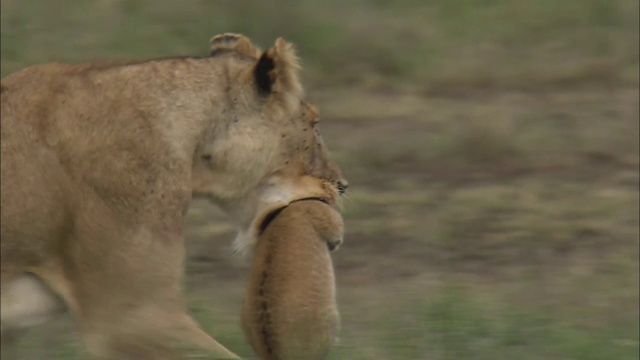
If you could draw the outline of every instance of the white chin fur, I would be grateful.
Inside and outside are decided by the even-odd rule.
[[[252,230],[253,229],[239,229],[235,238],[233,242],[233,249],[235,253],[241,257],[245,258],[252,254],[254,247],[257,242],[257,238]]]
[[[264,202],[260,204],[253,218],[248,226],[243,226],[239,228],[236,237],[233,242],[233,249],[239,256],[244,257],[248,256],[252,253],[254,248],[258,241],[258,237],[260,225],[267,215],[279,209],[286,207],[291,202],[292,197],[289,193],[283,192],[274,192],[268,196]]]
[[[272,180],[266,184],[255,210],[254,215],[249,224],[242,224],[239,228],[236,237],[233,242],[234,251],[239,255],[245,257],[252,254],[254,248],[257,243],[261,224],[267,215],[279,209],[286,207],[293,201],[308,198],[322,198],[326,195],[324,190],[320,181],[307,175],[306,183],[302,182],[297,187],[287,183],[278,183],[277,178]]]
[[[252,254],[253,250],[257,243],[261,225],[268,215],[271,214],[279,209],[282,209],[288,206],[289,202],[279,201],[281,202],[277,203],[270,207],[264,207],[264,210],[256,213],[259,214],[255,216],[247,227],[240,227],[238,228],[236,237],[233,242],[233,248],[236,254],[242,257],[246,257]]]

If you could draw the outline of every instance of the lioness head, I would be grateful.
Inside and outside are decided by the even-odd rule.
[[[203,138],[196,152],[193,176],[194,194],[206,195],[223,208],[238,225],[238,235],[235,244],[239,251],[250,249],[255,242],[262,222],[272,212],[282,208],[297,200],[313,198],[337,206],[338,196],[346,190],[347,183],[337,165],[331,161],[318,129],[319,117],[315,108],[303,99],[303,90],[298,77],[299,66],[293,46],[281,39],[277,40],[274,46],[266,51],[259,50],[244,35],[224,34],[213,38],[211,51],[212,57],[219,57],[223,63],[224,93],[222,104],[215,115],[220,120],[214,121],[209,135]]]

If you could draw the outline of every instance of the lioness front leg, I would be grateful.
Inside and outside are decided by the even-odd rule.
[[[195,321],[189,315],[183,315],[182,325],[176,322],[173,331],[163,331],[158,328],[147,328],[137,327],[133,329],[129,326],[125,326],[116,333],[109,334],[106,328],[90,330],[85,333],[85,340],[88,351],[99,359],[106,360],[178,360],[184,358],[180,351],[176,350],[176,344],[192,344],[203,350],[212,353],[212,359],[240,359],[240,357],[223,346],[201,329]]]
[[[125,331],[118,334],[109,335],[94,331],[85,335],[86,347],[90,354],[101,360],[177,360],[184,359],[182,354],[169,344],[182,343],[190,343],[213,354],[211,359],[241,359],[237,355],[227,349],[201,329],[193,319],[186,319],[178,336],[185,338],[174,338],[170,340],[166,338],[166,334],[159,334],[152,330],[142,331],[137,334],[132,334]]]
[[[76,222],[76,236],[84,237],[73,250],[74,258],[68,260],[74,271],[69,273],[73,278],[69,281],[73,286],[71,302],[78,304],[77,319],[89,352],[100,359],[111,360],[134,359],[165,360],[182,358],[176,348],[180,344],[194,345],[221,359],[239,359],[237,355],[227,349],[206,333],[188,313],[181,286],[185,253],[184,242],[181,234],[150,230],[146,226],[135,231],[121,230],[109,234],[95,230],[95,222]],[[101,218],[101,228],[109,227],[108,219]],[[108,247],[119,251],[100,251],[104,247]],[[95,216],[81,219],[94,220]],[[114,238],[113,233],[121,235]]]

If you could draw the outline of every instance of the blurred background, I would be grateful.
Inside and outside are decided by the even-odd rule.
[[[638,359],[639,347],[639,90],[639,13],[637,0],[331,0],[320,1],[72,0],[1,0],[1,71],[3,77],[30,64],[52,61],[82,62],[100,59],[148,58],[175,55],[206,55],[210,37],[223,32],[241,32],[266,49],[281,35],[296,44],[304,65],[303,76],[309,99],[320,108],[324,139],[352,185],[345,201],[346,242],[334,256],[342,321],[341,341],[330,359]],[[235,233],[218,210],[205,202],[195,201],[188,215],[187,291],[193,311],[206,329],[224,344],[247,358],[253,356],[240,331],[239,314],[249,263],[233,255],[230,246]],[[21,342],[25,359],[79,359],[81,355],[71,322],[65,318],[32,331]]]

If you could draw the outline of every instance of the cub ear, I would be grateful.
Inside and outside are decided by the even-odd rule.
[[[214,56],[222,52],[229,51],[233,51],[257,59],[260,54],[260,50],[244,35],[232,33],[224,33],[213,37],[210,41],[210,55]]]
[[[295,98],[300,99],[302,96],[302,88],[298,76],[298,72],[300,68],[299,62],[293,45],[278,37],[274,46],[261,54],[253,68],[253,74],[257,91],[264,96],[272,95],[287,98]]]

